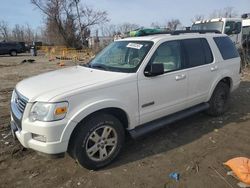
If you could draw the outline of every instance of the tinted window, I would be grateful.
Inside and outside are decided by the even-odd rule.
[[[186,53],[186,66],[189,67],[193,67],[202,65],[206,64],[206,60],[204,51],[202,41],[201,43],[201,39],[187,39],[182,41],[183,43],[184,48]]]
[[[206,64],[212,63],[213,61],[213,56],[209,45],[206,39],[201,39],[201,40],[203,47],[205,55],[205,58]]]
[[[180,69],[181,67],[181,49],[180,42],[178,41],[168,41],[170,42],[165,42],[160,45],[155,52],[150,61],[151,64],[163,64],[164,66],[164,71],[167,72],[168,72]]]
[[[241,31],[241,22],[229,21],[227,21],[225,27],[225,34],[229,35],[234,34],[239,34]]]
[[[237,50],[235,46],[229,37],[215,37],[214,40],[224,60],[233,58],[238,57],[239,57],[238,51]]]

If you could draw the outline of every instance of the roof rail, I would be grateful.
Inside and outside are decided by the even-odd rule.
[[[165,34],[176,35],[190,33],[198,33],[200,34],[213,33],[221,34],[221,32],[217,30],[176,30],[174,31],[165,31],[161,32],[149,33],[143,33],[139,36],[148,36],[152,35]]]

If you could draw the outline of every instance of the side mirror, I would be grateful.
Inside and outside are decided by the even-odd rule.
[[[152,64],[148,66],[150,67],[146,68],[145,73],[144,71],[145,76],[149,77],[156,76],[164,74],[164,65],[162,64],[158,63],[156,64]]]

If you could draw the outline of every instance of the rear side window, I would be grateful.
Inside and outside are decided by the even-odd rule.
[[[213,61],[213,57],[211,49],[206,39],[201,39],[201,40],[203,47],[205,55],[206,63],[207,64],[214,62]]]
[[[196,39],[186,39],[182,41],[184,48],[184,49],[186,56],[186,62],[185,60],[186,67],[193,67],[207,64],[212,62],[213,60],[213,56],[210,48],[208,42],[207,44],[207,40],[202,38],[198,38]]]
[[[229,37],[214,37],[214,40],[224,60],[230,59],[233,58],[239,57],[239,54],[235,46]]]

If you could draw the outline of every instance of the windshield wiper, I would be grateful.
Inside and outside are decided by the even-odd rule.
[[[89,67],[103,70],[108,70],[108,69],[105,65],[99,64],[94,64]]]

